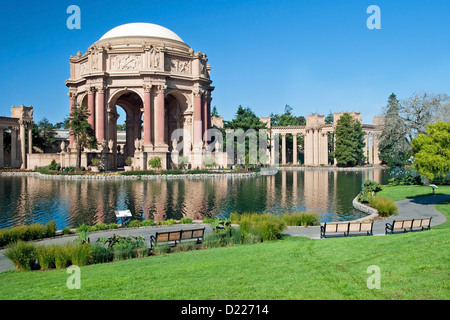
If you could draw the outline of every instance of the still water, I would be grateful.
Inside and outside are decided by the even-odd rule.
[[[109,223],[117,222],[114,211],[129,209],[135,218],[140,219],[152,218],[156,221],[173,218],[180,219],[184,217],[196,219],[207,217],[226,217],[232,212],[270,212],[275,213],[306,211],[319,212],[322,222],[351,220],[364,215],[352,208],[352,200],[359,193],[363,181],[369,179],[386,184],[390,173],[381,169],[374,169],[359,171],[334,171],[309,169],[299,171],[280,171],[274,176],[222,178],[204,178],[143,180],[67,180],[43,179],[33,176],[0,176],[0,229],[37,222],[44,224],[50,220],[56,220],[58,229],[66,227],[76,227],[81,224]]]

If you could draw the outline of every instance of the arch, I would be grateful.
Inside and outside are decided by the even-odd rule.
[[[118,167],[122,167],[126,158],[134,156],[135,148],[135,144],[134,142],[136,139],[141,140],[142,136],[142,117],[143,99],[138,91],[125,88],[118,90],[111,95],[108,101],[108,122],[107,129],[109,140],[114,140],[114,149],[112,152],[117,155],[116,160]],[[125,136],[119,149],[118,146],[118,137],[117,122],[119,115],[117,111],[117,107],[121,107],[125,111],[126,119],[124,119],[126,126]]]

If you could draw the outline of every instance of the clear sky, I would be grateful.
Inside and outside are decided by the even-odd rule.
[[[349,111],[361,112],[364,123],[372,123],[372,116],[380,114],[392,91],[402,100],[417,92],[450,93],[450,0],[410,0],[406,1],[386,0],[301,0],[207,1],[135,0],[117,1],[111,0],[89,1],[76,0],[32,1],[15,0],[1,3],[0,16],[1,39],[0,44],[0,116],[10,116],[10,105],[33,105],[36,122],[45,117],[52,123],[62,121],[69,113],[68,89],[63,82],[69,78],[69,57],[79,51],[83,53],[106,32],[119,25],[132,22],[147,22],[161,25],[172,30],[196,51],[205,52],[212,67],[211,78],[215,87],[212,103],[226,120],[232,120],[239,105],[250,108],[259,116],[268,116],[272,113],[282,113],[286,104],[291,106],[295,115]],[[68,30],[66,22],[70,15],[65,11],[73,3],[81,8],[81,30]],[[377,5],[381,10],[381,30],[368,30],[366,22],[371,15],[365,12],[370,5]]]

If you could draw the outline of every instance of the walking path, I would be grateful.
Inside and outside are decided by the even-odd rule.
[[[444,223],[447,219],[444,215],[435,209],[433,205],[450,200],[450,194],[448,195],[437,195],[410,199],[398,201],[396,203],[399,209],[397,215],[392,217],[375,221],[373,227],[373,235],[385,235],[385,223],[392,223],[393,220],[398,220],[429,217],[432,217],[431,227]],[[114,234],[125,236],[143,236],[148,243],[150,236],[161,230],[169,231],[174,230],[196,228],[203,225],[206,229],[205,234],[212,232],[210,225],[204,224],[188,224],[186,225],[164,226],[158,226],[135,228],[128,228],[95,232],[89,235],[91,243],[95,243],[98,238],[103,237],[109,238]],[[320,226],[312,227],[288,227],[286,234],[290,236],[298,236],[307,237],[313,239],[320,239]],[[63,244],[69,242],[73,242],[79,235],[68,236],[58,237],[37,241],[38,244],[46,245],[53,244]],[[12,262],[3,254],[3,250],[0,250],[0,272],[14,269]]]

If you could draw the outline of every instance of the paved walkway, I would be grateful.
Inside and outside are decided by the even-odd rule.
[[[415,218],[432,217],[431,227],[444,223],[447,220],[445,216],[434,208],[434,205],[446,201],[450,201],[450,195],[433,195],[435,196],[420,197],[395,202],[400,210],[396,216],[380,220],[374,221],[373,231],[374,235],[385,235],[385,223],[390,223],[394,220],[410,219]],[[89,235],[91,243],[95,243],[98,238],[103,237],[109,238],[114,234],[125,236],[144,236],[145,240],[149,243],[150,236],[161,230],[174,230],[196,228],[205,226],[205,235],[213,231],[209,224],[189,224],[187,225],[163,226],[157,226],[137,228],[127,228],[116,230],[110,230],[98,232],[94,232]],[[287,227],[286,235],[307,237],[313,239],[320,239],[320,226],[312,227]],[[44,245],[55,244],[63,244],[68,242],[72,242],[78,237],[78,235],[52,238],[38,241],[35,243]],[[12,262],[4,255],[2,250],[0,250],[0,272],[8,270],[14,269]]]

